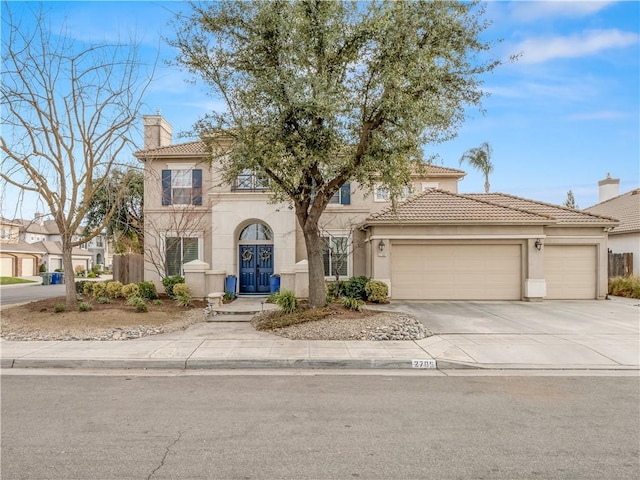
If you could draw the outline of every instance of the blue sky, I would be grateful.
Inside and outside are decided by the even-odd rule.
[[[624,193],[640,185],[640,3],[635,1],[611,2],[574,1],[556,2],[488,2],[486,18],[494,22],[485,33],[485,39],[504,39],[491,53],[494,57],[507,59],[510,54],[522,53],[520,60],[503,66],[484,78],[484,88],[492,94],[483,103],[486,114],[471,109],[456,139],[442,144],[425,146],[426,154],[438,154],[437,164],[457,168],[459,159],[465,151],[486,141],[492,146],[495,171],[490,177],[491,191],[508,193],[558,204],[564,202],[568,190],[572,190],[579,207],[588,207],[598,202],[598,182],[609,173],[620,180],[620,192]],[[103,42],[134,35],[141,43],[144,55],[151,60],[160,50],[160,61],[146,100],[148,113],[160,112],[174,126],[174,142],[180,132],[188,132],[195,121],[210,110],[219,108],[223,105],[209,94],[206,86],[185,82],[190,76],[163,62],[173,58],[174,52],[161,39],[161,35],[171,35],[170,19],[175,12],[188,11],[185,3],[172,1],[120,2],[79,2],[45,2],[53,26],[65,20],[75,39],[89,42]],[[483,176],[464,165],[468,173],[458,186],[461,193],[483,191]],[[35,7],[33,3],[9,2],[14,14]],[[29,202],[17,216],[30,217],[34,212],[33,202]],[[3,208],[9,203],[4,195]]]

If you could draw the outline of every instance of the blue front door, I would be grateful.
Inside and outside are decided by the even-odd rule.
[[[270,277],[273,273],[273,245],[240,245],[239,250],[239,263],[240,267],[239,272],[240,278],[239,293],[269,293],[270,289]]]

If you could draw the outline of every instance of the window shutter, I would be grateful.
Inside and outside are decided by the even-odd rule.
[[[341,199],[340,203],[343,205],[349,205],[350,203],[350,183],[346,183],[342,185],[341,190]]]
[[[162,170],[162,205],[171,205],[171,170]]]
[[[202,169],[194,169],[192,172],[192,205],[202,205]]]

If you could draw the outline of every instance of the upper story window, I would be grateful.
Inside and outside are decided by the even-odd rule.
[[[0,231],[0,238],[5,239],[9,239],[11,236],[11,231],[10,229],[2,228]]]
[[[345,183],[332,197],[329,202],[329,204],[333,204],[348,205],[350,204],[350,183]]]
[[[422,192],[424,192],[430,189],[438,189],[439,187],[439,183],[437,182],[422,182],[421,186],[422,190]]]
[[[177,169],[175,170],[162,170],[162,205],[202,205],[202,169]]]
[[[374,190],[374,202],[385,202],[390,200],[390,195],[389,191],[386,187],[381,185],[377,185]],[[398,200],[404,200],[409,197],[411,192],[409,186],[404,186],[401,194]]]
[[[97,247],[104,247],[103,240],[102,236],[98,236],[95,238]]]
[[[261,190],[265,190],[269,188],[268,177],[262,174],[259,174],[251,170],[245,169],[237,176],[235,185],[231,188],[234,190],[247,190],[252,191]]]

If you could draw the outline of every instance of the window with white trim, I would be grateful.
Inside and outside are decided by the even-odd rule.
[[[422,192],[424,192],[430,189],[438,189],[439,187],[439,182],[422,182],[421,184]]]
[[[185,236],[173,236],[167,235],[165,238],[165,272],[167,276],[179,275],[183,275],[183,264],[194,260],[198,260],[200,256],[200,246],[199,237]]]
[[[341,277],[348,277],[348,264],[349,257],[348,253],[349,241],[349,236],[337,236],[330,235],[322,237],[324,242],[323,251],[323,256],[324,272],[326,277],[335,277],[337,273]]]
[[[380,184],[377,184],[374,189],[374,202],[385,202],[390,201],[390,194],[388,188]],[[405,200],[410,196],[411,192],[409,186],[404,186],[401,194],[398,200]]]

